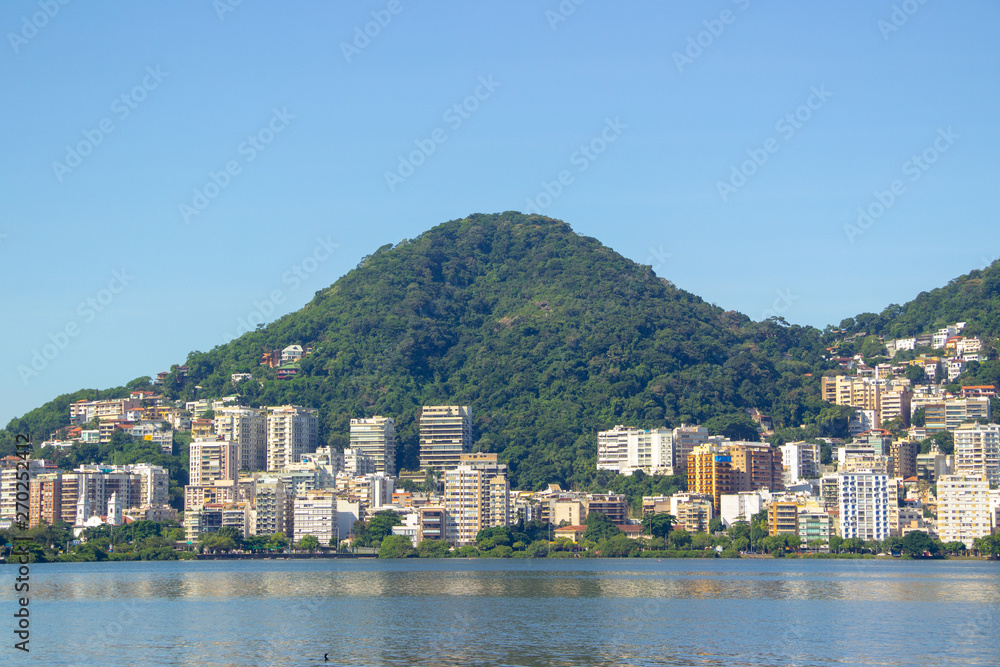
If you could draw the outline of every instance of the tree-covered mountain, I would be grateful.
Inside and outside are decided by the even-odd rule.
[[[566,223],[548,218],[510,213],[472,216],[438,225],[415,239],[380,248],[300,310],[208,352],[191,352],[186,377],[174,367],[162,389],[171,398],[202,398],[239,394],[250,405],[294,403],[320,408],[322,441],[340,448],[348,444],[349,419],[380,414],[396,418],[401,466],[416,467],[419,447],[417,421],[421,404],[458,404],[472,406],[477,450],[498,452],[509,464],[514,487],[536,488],[549,481],[584,486],[595,477],[596,432],[620,423],[648,427],[698,423],[735,437],[754,437],[756,430],[744,411],[753,407],[772,417],[777,428],[815,423],[822,432],[843,429],[842,414],[819,400],[818,375],[826,369],[821,332],[772,319],[759,323],[701,300],[590,238],[575,234]],[[5,434],[29,431],[42,438],[69,419],[66,405],[81,393],[60,398],[10,423]],[[293,380],[277,380],[276,370],[260,365],[261,353],[293,344],[312,347]],[[232,385],[231,373],[252,372],[255,380]]]

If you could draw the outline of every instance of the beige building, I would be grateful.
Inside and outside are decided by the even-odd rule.
[[[456,546],[473,544],[479,531],[489,527],[509,525],[510,517],[509,483],[504,475],[490,476],[486,473],[468,466],[461,465],[445,472],[445,507],[447,515],[446,539]]]
[[[974,474],[943,475],[937,482],[938,511],[937,522],[938,532],[942,542],[961,541],[971,550],[975,538],[990,534],[992,525],[989,484],[985,476]]]
[[[214,432],[224,439],[236,442],[238,449],[238,469],[244,471],[256,471],[265,470],[267,466],[267,420],[263,411],[247,407],[223,407],[215,412],[214,423]]]
[[[328,545],[337,538],[337,498],[332,490],[312,490],[296,496],[294,506],[294,541],[298,542],[306,535],[312,535],[318,539],[320,545],[324,546]]]
[[[991,487],[1000,485],[1000,424],[964,424],[953,432],[954,438],[954,469],[956,475],[983,475]]]
[[[423,406],[420,418],[420,467],[447,470],[460,466],[460,455],[472,452],[472,418],[471,409],[466,406]]]

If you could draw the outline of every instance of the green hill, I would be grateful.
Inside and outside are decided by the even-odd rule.
[[[162,390],[170,397],[192,400],[196,384],[201,398],[239,393],[250,405],[296,403],[321,409],[321,441],[341,448],[347,444],[349,418],[381,414],[396,418],[401,466],[417,466],[417,414],[423,404],[459,404],[472,406],[477,450],[498,452],[510,465],[513,486],[532,489],[550,481],[583,486],[595,477],[596,431],[621,423],[650,427],[697,423],[737,437],[755,436],[744,408],[756,408],[772,416],[777,427],[814,422],[828,406],[818,400],[818,375],[824,368],[821,332],[772,319],[758,324],[741,314],[706,303],[590,238],[575,234],[566,223],[548,218],[510,213],[471,216],[439,225],[415,239],[383,246],[300,310],[210,351],[190,353],[186,378],[174,368]],[[301,362],[298,377],[277,381],[274,370],[258,364],[263,351],[295,344],[314,348]],[[65,396],[9,424],[6,437],[20,429],[45,435],[65,420]],[[233,372],[252,372],[261,382],[229,383]]]

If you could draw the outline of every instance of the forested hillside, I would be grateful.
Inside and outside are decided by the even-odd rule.
[[[186,378],[174,368],[162,390],[168,397],[181,399],[208,398],[238,393],[250,405],[296,403],[321,409],[321,440],[338,447],[347,445],[349,418],[383,414],[397,419],[400,464],[415,468],[418,454],[417,419],[421,404],[461,404],[473,407],[476,449],[499,452],[510,465],[513,486],[531,489],[550,481],[583,486],[595,477],[596,431],[621,423],[650,427],[698,423],[734,437],[756,437],[745,408],[758,408],[782,427],[815,424],[812,433],[842,431],[842,413],[818,400],[818,377],[825,369],[821,331],[772,320],[756,323],[741,314],[709,304],[592,239],[575,234],[564,221],[512,213],[472,216],[437,226],[415,239],[383,246],[300,310],[227,344],[188,355]],[[65,396],[9,424],[6,435],[30,430],[43,438],[69,418],[65,406],[80,394]],[[262,353],[294,343],[314,348],[301,362],[298,377],[278,381],[274,369],[258,365]],[[230,374],[251,371],[256,379],[233,386]]]

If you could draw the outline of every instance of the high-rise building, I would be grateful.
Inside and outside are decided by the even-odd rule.
[[[318,445],[318,410],[292,405],[277,407],[268,407],[267,412],[267,470],[272,471],[281,469],[291,463],[299,462],[303,453],[314,452]]]
[[[271,477],[255,479],[255,498],[252,519],[253,534],[268,536],[278,532],[283,532],[288,538],[286,514],[287,502],[284,483],[279,479]]]
[[[964,424],[953,432],[954,438],[954,469],[956,475],[983,475],[991,487],[1000,484],[1000,424]]]
[[[785,534],[794,535],[798,535],[798,505],[794,502],[774,502],[767,509],[769,535],[773,536]]]
[[[750,491],[766,488],[773,491],[779,491],[784,489],[783,476],[783,460],[781,450],[766,443],[761,443],[740,441],[731,443],[725,442],[730,454],[734,485],[737,491]]]
[[[306,535],[312,535],[317,538],[320,544],[325,546],[338,537],[337,520],[337,498],[332,490],[313,490],[296,496],[294,506],[294,541],[298,542]]]
[[[618,472],[627,465],[628,437],[629,433],[639,430],[621,425],[616,425],[613,429],[597,432],[597,469]]]
[[[627,456],[626,465],[622,472],[629,474],[637,470],[642,470],[648,474],[655,474],[664,473],[673,474],[674,459],[673,450],[673,435],[670,429],[631,430],[627,436]]]
[[[911,440],[900,440],[898,439],[893,441],[889,448],[889,452],[893,462],[893,476],[904,480],[917,475],[917,456],[919,452],[919,444]]]
[[[509,496],[509,483],[504,475],[491,476],[484,472],[467,465],[460,465],[445,472],[445,508],[447,515],[446,539],[457,547],[474,543],[476,536],[480,530],[488,527],[508,525],[510,521]]]
[[[472,444],[472,417],[470,408],[466,406],[423,406],[420,418],[420,467],[447,470],[459,466],[461,454],[471,452]]]
[[[395,460],[396,448],[395,425],[393,419],[376,415],[369,419],[350,419],[350,446],[353,450],[370,455],[374,459],[375,467],[375,472],[382,472],[389,476],[395,476],[396,469]]]
[[[791,485],[799,480],[808,479],[815,479],[820,477],[821,447],[817,444],[802,442],[795,442],[782,445],[779,448],[782,454],[783,476],[783,482],[786,487]]]
[[[29,527],[33,528],[41,523],[52,524],[62,520],[61,474],[57,472],[39,474],[29,481]]]
[[[700,426],[689,426],[683,423],[680,427],[674,428],[672,432],[673,464],[675,473],[686,469],[688,461],[688,456],[696,446],[707,443],[710,437],[707,428]]]
[[[23,497],[24,487],[19,485],[29,481],[39,474],[58,472],[58,466],[51,462],[39,459],[27,461],[28,469],[28,480],[24,479],[24,469],[13,466],[0,471],[0,519],[15,519],[18,511],[24,512],[24,507],[28,501]],[[22,500],[18,501],[18,490],[22,495]],[[22,507],[18,508],[18,502],[22,503]]]
[[[990,534],[992,525],[989,482],[986,477],[980,474],[942,475],[937,482],[938,514],[938,533],[942,542],[961,541],[970,549],[974,548],[974,539]]]
[[[891,534],[891,526],[898,521],[893,515],[897,506],[897,486],[894,480],[885,474],[867,472],[839,473],[839,511],[841,538],[858,538],[864,541],[875,540],[883,540]]]
[[[235,442],[228,440],[219,440],[203,438],[198,438],[191,441],[189,447],[189,482],[193,485],[209,485],[215,481],[232,480],[237,479],[238,471],[238,449]]]
[[[729,450],[715,445],[704,444],[695,447],[688,456],[687,470],[688,486],[688,492],[712,496],[713,500],[713,507],[717,514],[721,512],[721,495],[730,494],[739,490],[735,484],[732,460]]]
[[[223,407],[215,412],[214,423],[214,430],[221,438],[235,442],[238,448],[238,469],[242,471],[258,471],[267,469],[267,418],[262,410],[239,406]]]

